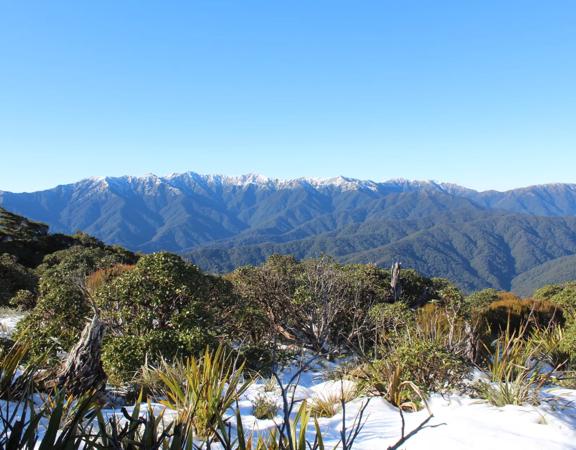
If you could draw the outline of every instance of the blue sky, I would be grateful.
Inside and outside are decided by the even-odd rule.
[[[337,0],[279,1],[222,0],[188,1],[0,1],[0,190],[31,191],[69,182],[88,176],[184,172],[239,174],[253,172],[281,178],[342,175],[377,180],[393,178],[430,179],[453,182],[480,189],[502,189],[547,182],[576,182],[576,1],[341,1]]]

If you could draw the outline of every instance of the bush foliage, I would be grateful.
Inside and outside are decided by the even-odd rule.
[[[213,343],[221,330],[214,316],[231,302],[231,291],[227,283],[217,278],[203,274],[195,267],[175,255],[167,253],[158,253],[142,257],[132,269],[125,268],[95,289],[94,298],[102,318],[110,329],[104,344],[103,353],[104,366],[114,381],[127,381],[135,374],[146,359],[153,364],[162,357],[170,360],[179,355],[183,357],[200,354],[209,345]],[[118,355],[124,354],[131,346],[135,351],[123,362]],[[97,275],[107,279],[107,273]]]
[[[282,355],[294,355],[304,348],[327,357],[353,354],[361,361],[360,378],[395,404],[417,404],[425,393],[458,387],[474,363],[488,372],[494,369],[495,356],[501,350],[503,336],[509,333],[528,351],[532,359],[569,370],[576,366],[576,282],[547,286],[535,292],[532,299],[523,299],[511,293],[488,289],[466,296],[446,279],[427,278],[410,269],[401,269],[399,289],[392,291],[390,270],[367,264],[341,264],[328,256],[300,261],[290,256],[273,255],[262,266],[244,266],[225,276],[208,275],[177,255],[163,252],[140,256],[82,234],[66,237],[48,234],[42,226],[25,222],[20,231],[17,218],[10,216],[13,224],[4,228],[0,250],[11,250],[0,256],[0,305],[11,304],[31,311],[18,325],[16,336],[26,348],[28,357],[35,360],[48,354],[47,365],[59,364],[59,351],[67,351],[76,343],[87,319],[98,313],[106,328],[101,351],[104,369],[113,384],[142,383],[143,366],[167,368],[205,353],[205,349],[220,347],[233,354],[246,372],[270,374]],[[502,371],[514,370],[514,363],[503,362]]]

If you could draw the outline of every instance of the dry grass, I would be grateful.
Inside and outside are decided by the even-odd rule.
[[[342,382],[340,390],[326,393],[321,393],[313,397],[310,401],[309,406],[312,417],[333,417],[341,409],[342,402],[346,403],[356,398],[357,394],[356,388],[349,385],[344,385]]]

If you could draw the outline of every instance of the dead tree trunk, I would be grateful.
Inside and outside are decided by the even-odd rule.
[[[391,290],[391,295],[394,302],[397,301],[401,294],[400,275],[401,264],[399,262],[395,262],[392,266],[391,271],[391,280],[390,284]]]
[[[79,340],[71,350],[51,384],[64,389],[71,394],[78,395],[91,390],[103,390],[107,377],[102,367],[101,358],[101,349],[104,327],[97,314],[95,314],[91,321],[87,323],[83,331]]]
[[[479,342],[476,330],[474,328],[467,320],[465,323],[465,332],[466,336],[464,353],[464,357],[473,363],[476,363],[478,358],[478,350]]]

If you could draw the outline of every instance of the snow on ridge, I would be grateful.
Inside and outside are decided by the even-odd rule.
[[[455,184],[437,182],[430,180],[411,180],[400,178],[379,182],[340,176],[326,178],[314,177],[303,177],[291,179],[273,178],[254,173],[250,173],[237,176],[233,176],[218,174],[200,174],[190,171],[182,173],[174,173],[164,176],[158,176],[154,174],[147,174],[143,176],[97,177],[91,177],[82,181],[89,181],[97,183],[103,186],[112,184],[118,187],[122,184],[131,185],[144,185],[148,187],[166,184],[174,188],[180,185],[193,183],[208,186],[218,186],[222,187],[229,186],[245,188],[252,185],[262,188],[275,190],[309,186],[315,189],[335,189],[343,191],[365,190],[370,191],[377,191],[382,187],[396,186],[405,189],[428,189],[451,192],[471,191]]]
[[[175,173],[161,178],[165,181],[172,182],[179,179],[190,178],[210,184],[246,187],[250,185],[254,185],[265,188],[280,189],[290,188],[308,185],[317,188],[324,188],[331,187],[343,190],[353,190],[364,189],[377,190],[379,183],[368,180],[362,180],[341,176],[326,178],[303,177],[291,179],[272,178],[258,174],[252,173],[237,176],[217,175],[202,175],[192,172],[187,172],[180,174]]]
[[[112,183],[118,188],[123,184],[134,186],[139,185],[145,185],[151,187],[165,184],[176,189],[184,185],[197,184],[202,185],[206,188],[219,187],[236,187],[245,188],[252,186],[270,190],[287,189],[307,186],[316,189],[334,189],[342,191],[364,190],[369,191],[377,191],[383,188],[398,188],[402,190],[427,190],[443,192],[454,195],[473,195],[493,192],[494,193],[521,192],[537,188],[548,189],[561,188],[576,192],[576,184],[564,183],[549,183],[517,188],[504,191],[479,191],[456,184],[431,180],[412,180],[404,178],[394,178],[383,181],[364,180],[342,176],[322,178],[316,177],[304,177],[289,179],[274,178],[255,173],[251,173],[235,176],[219,174],[203,174],[190,171],[181,173],[174,173],[164,176],[158,176],[152,173],[141,176],[130,176],[106,177],[98,176],[87,178],[75,184],[88,182],[96,184],[103,188]]]
[[[295,188],[308,186],[317,189],[334,189],[342,191],[351,191],[358,190],[373,191],[392,186],[404,189],[428,189],[452,192],[473,191],[464,187],[448,183],[441,183],[429,180],[410,180],[403,178],[397,178],[379,182],[341,176],[325,178],[315,177],[304,177],[288,179],[274,178],[254,173],[234,176],[218,174],[201,174],[191,171],[180,173],[174,173],[164,176],[159,176],[152,173],[140,176],[129,175],[117,176],[93,176],[72,184],[70,186],[87,183],[103,190],[113,186],[117,189],[129,187],[134,188],[154,189],[161,185],[167,185],[172,189],[176,189],[193,184],[203,185],[207,187],[239,187],[246,188],[250,186],[256,186],[260,188],[274,190]]]

